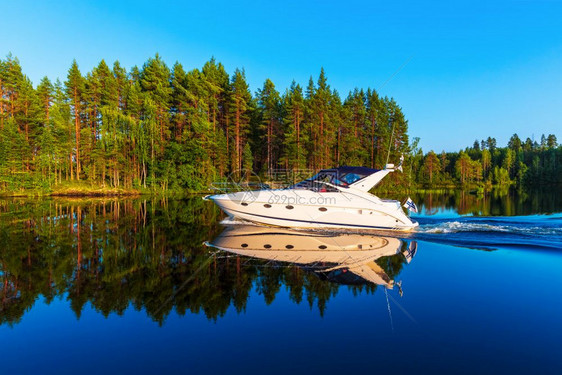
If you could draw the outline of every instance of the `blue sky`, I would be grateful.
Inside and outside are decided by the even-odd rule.
[[[10,52],[19,59],[25,73],[37,84],[43,75],[64,80],[72,59],[76,58],[82,71],[88,71],[102,59],[111,62],[118,59],[126,68],[142,64],[157,51],[169,65],[179,60],[186,68],[199,68],[213,55],[231,72],[237,67],[245,68],[252,92],[261,86],[266,78],[271,78],[282,92],[294,80],[306,85],[310,75],[317,77],[321,67],[325,68],[330,85],[344,96],[355,87],[375,87],[382,95],[393,96],[402,107],[410,123],[410,135],[420,137],[423,150],[456,150],[472,144],[474,140],[492,136],[503,146],[515,131],[523,138],[553,133],[562,139],[562,1],[356,1],[215,1],[209,2],[133,1],[64,1],[54,2],[1,0],[0,55],[5,56]]]

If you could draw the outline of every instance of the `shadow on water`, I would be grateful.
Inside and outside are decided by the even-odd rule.
[[[272,303],[283,285],[288,289],[291,301],[316,306],[322,316],[329,299],[336,295],[341,284],[345,284],[355,292],[374,293],[379,285],[389,288],[394,287],[394,279],[416,251],[402,240],[361,235],[300,235],[296,232],[237,226],[225,228],[219,224],[223,214],[211,203],[195,198],[186,200],[98,199],[0,200],[0,243],[4,244],[0,257],[0,324],[16,324],[42,295],[47,304],[59,297],[66,298],[78,319],[87,303],[104,316],[114,313],[122,314],[131,306],[138,310],[144,310],[151,319],[162,324],[173,309],[179,314],[202,313],[209,319],[216,319],[224,315],[231,305],[238,312],[244,311],[250,293],[255,288],[268,304]]]

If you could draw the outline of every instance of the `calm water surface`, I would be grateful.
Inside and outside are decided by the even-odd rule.
[[[299,232],[228,222],[212,203],[200,200],[88,199],[0,200],[0,374],[74,373],[255,373],[384,372],[527,373],[558,373],[562,362],[562,198],[556,194],[499,194],[482,197],[457,193],[414,197],[420,203],[419,232],[397,237],[384,233]]]

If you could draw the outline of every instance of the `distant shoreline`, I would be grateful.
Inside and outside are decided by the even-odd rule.
[[[49,192],[37,190],[26,190],[14,192],[6,191],[0,191],[0,199],[11,198],[40,198],[44,197],[63,198],[109,198],[166,197],[179,198],[217,193],[211,190],[191,191],[166,190],[168,191],[144,189],[121,189],[97,187],[85,188],[75,188],[63,187],[62,189]],[[419,194],[446,193],[456,191],[477,195],[488,194],[497,191],[505,191],[506,193],[516,187],[514,186],[493,186],[489,187],[473,186],[443,186],[439,187],[420,187],[408,189],[376,189],[373,194],[382,196],[402,194]],[[525,191],[534,191],[543,188],[548,189],[560,186],[555,184],[542,186],[529,189],[522,189]]]

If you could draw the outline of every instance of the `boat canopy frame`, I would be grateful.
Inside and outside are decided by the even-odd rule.
[[[364,167],[340,166],[340,167],[322,170],[315,175],[292,186],[291,189],[306,189],[321,192],[336,192],[340,191],[335,187],[347,188],[379,171],[380,170]]]

